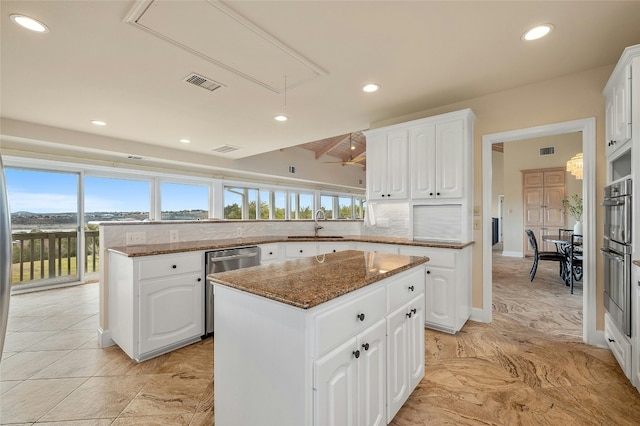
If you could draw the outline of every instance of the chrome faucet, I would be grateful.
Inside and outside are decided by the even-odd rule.
[[[315,222],[314,231],[314,236],[318,238],[318,231],[324,227],[318,224],[318,216],[320,215],[322,220],[326,220],[326,218],[323,210],[322,209],[318,209],[315,213],[315,217],[314,218]]]

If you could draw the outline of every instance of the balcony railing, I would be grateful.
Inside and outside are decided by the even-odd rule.
[[[67,276],[72,277],[77,276],[77,243],[78,233],[74,231],[56,232],[12,233],[13,249],[12,284],[25,284],[32,281],[59,278]],[[85,231],[85,252],[83,259],[86,273],[98,272],[99,268],[99,231]]]

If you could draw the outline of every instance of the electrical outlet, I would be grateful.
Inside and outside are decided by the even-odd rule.
[[[473,229],[476,230],[480,230],[481,228],[481,220],[479,219],[474,219],[473,224]]]
[[[170,234],[169,237],[170,243],[180,242],[179,241],[179,231],[177,230],[170,230]]]
[[[145,244],[146,242],[146,233],[144,232],[133,232],[129,233],[126,233],[126,245],[138,245]]]

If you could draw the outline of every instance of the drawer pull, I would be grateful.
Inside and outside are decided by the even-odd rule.
[[[430,270],[427,270],[426,273],[429,274],[431,273]]]
[[[409,318],[413,317],[412,316],[412,312],[410,312],[405,315]]]
[[[356,359],[359,358],[360,354],[360,351],[358,350],[353,351],[352,353],[355,357]]]
[[[303,252],[302,248],[299,252],[302,253],[303,253]]]
[[[414,290],[414,286],[412,285],[413,286],[409,286],[408,288],[412,293]]]
[[[415,308],[410,311],[414,314],[416,314],[417,310],[416,308]]]
[[[368,351],[370,345],[368,344],[370,343],[366,343],[362,345],[362,349],[363,347],[365,351]]]
[[[175,265],[172,265],[172,268],[175,269],[177,268],[177,265],[173,264]]]
[[[612,343],[616,341],[615,340],[610,338],[608,338],[608,341]]]
[[[273,255],[273,252],[269,252],[269,255]]]
[[[203,279],[199,278],[197,280],[198,282],[202,282],[200,281]]]
[[[364,321],[365,317],[365,314],[363,313],[361,313],[357,315],[357,317],[360,321]]]

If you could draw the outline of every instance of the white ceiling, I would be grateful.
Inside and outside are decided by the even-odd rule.
[[[370,123],[572,73],[614,64],[626,46],[640,43],[640,1],[513,1],[509,2],[361,1],[165,1],[160,2],[106,1],[1,1],[1,113],[3,117],[227,158],[240,158],[368,128]],[[30,33],[9,21],[10,13],[22,13],[43,21],[51,30],[46,34]],[[546,38],[533,43],[519,39],[526,29],[540,23],[552,23],[556,29]],[[213,92],[183,82],[192,71],[224,85]],[[367,82],[379,82],[381,91],[369,95],[359,90]],[[285,111],[285,74],[288,80],[286,94],[287,123],[274,122],[273,116]],[[213,154],[211,150],[226,144],[241,148],[228,154]],[[104,128],[89,124],[94,118],[108,122]],[[191,144],[178,143],[180,138],[190,138]]]

